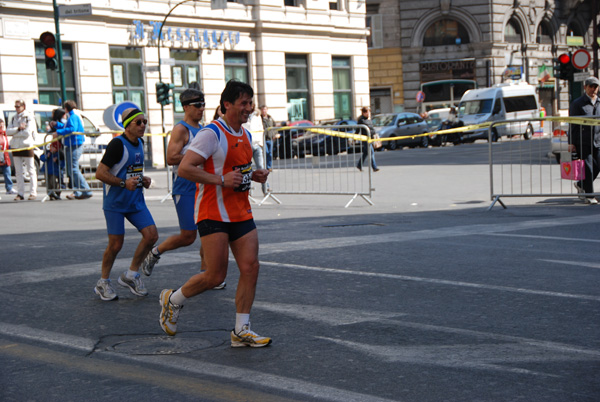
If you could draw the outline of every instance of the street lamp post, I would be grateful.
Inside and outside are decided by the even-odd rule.
[[[165,24],[168,18],[171,14],[179,5],[192,1],[198,1],[196,0],[184,0],[172,7],[166,15],[159,29],[158,38],[158,43],[157,47],[158,51],[158,62],[159,82],[163,83],[162,82],[161,59],[160,48],[161,50],[162,31]],[[167,139],[166,134],[163,138],[163,150],[165,165],[168,172],[167,155]],[[165,118],[164,107],[165,105],[161,103],[161,117],[162,133],[166,133]],[[170,176],[168,173],[167,178],[167,185],[170,189]]]

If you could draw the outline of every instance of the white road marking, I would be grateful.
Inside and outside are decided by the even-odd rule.
[[[361,402],[365,401],[382,402],[393,402],[394,400],[387,399],[345,390],[272,374],[265,373],[255,370],[240,369],[236,367],[209,363],[204,361],[199,364],[198,360],[179,356],[165,355],[158,356],[138,355],[126,355],[117,352],[103,351],[94,351],[95,341],[86,338],[40,330],[23,325],[16,325],[5,323],[0,323],[0,334],[25,339],[30,339],[53,345],[59,345],[85,351],[108,355],[128,361],[149,363],[179,371],[183,370],[190,373],[216,377],[241,383],[246,382],[253,385],[260,384],[264,387],[297,394],[305,398],[315,398],[324,399],[335,402]]]
[[[576,261],[550,260],[552,259],[540,259],[540,261],[548,262],[553,263],[569,265],[581,267],[593,268],[600,269],[600,265],[599,263],[595,263]]]
[[[442,285],[455,286],[507,292],[511,292],[534,295],[553,297],[558,297],[579,299],[583,300],[600,301],[600,296],[584,295],[559,292],[543,291],[530,289],[491,285],[458,281],[419,277],[384,273],[346,270],[332,268],[328,268],[273,262],[261,261],[260,264],[264,266],[273,266],[294,269],[351,275],[401,280]]]

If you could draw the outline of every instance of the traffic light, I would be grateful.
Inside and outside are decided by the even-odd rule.
[[[57,59],[56,60],[57,53],[55,48],[56,44],[56,39],[54,34],[48,31],[41,34],[40,39],[41,42],[44,47],[45,60],[46,68],[52,70],[56,70],[58,66]]]
[[[174,87],[174,85],[160,82],[156,82],[156,90],[157,102],[162,105],[164,106],[170,104],[171,102],[170,96],[171,96],[170,92]]]
[[[566,53],[562,53],[558,58],[559,66],[560,64],[558,78],[562,80],[573,80],[574,68],[571,62],[571,55]]]

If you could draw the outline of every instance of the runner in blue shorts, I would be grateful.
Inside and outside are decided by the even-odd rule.
[[[96,178],[103,182],[103,208],[107,224],[108,244],[103,256],[101,277],[94,288],[95,293],[103,300],[107,301],[119,298],[110,282],[110,275],[115,259],[123,246],[125,229],[124,224],[125,218],[140,231],[142,238],[136,249],[129,269],[120,275],[117,283],[128,288],[135,295],[145,297],[148,293],[138,271],[146,255],[158,239],[158,233],[153,219],[145,203],[143,189],[150,187],[151,179],[144,175],[144,143],[142,139],[147,125],[147,121],[142,110],[132,108],[126,110],[123,114],[124,133],[111,141],[108,145],[104,155],[96,171]]]
[[[184,110],[184,119],[173,127],[167,149],[167,164],[173,166],[173,184],[172,195],[179,221],[180,233],[170,236],[162,243],[153,247],[148,253],[142,265],[142,271],[145,275],[150,276],[154,267],[158,262],[162,254],[168,251],[191,245],[195,242],[197,228],[194,216],[194,208],[196,188],[196,183],[183,178],[178,175],[178,166],[193,139],[202,127],[201,122],[205,108],[205,101],[204,94],[198,89],[188,89],[180,94],[180,100]],[[202,247],[200,251],[201,259],[201,271],[204,267]],[[227,283],[223,282],[214,289],[224,289]]]

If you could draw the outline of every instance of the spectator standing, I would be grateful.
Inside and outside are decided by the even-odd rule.
[[[262,105],[260,108],[261,117],[264,130],[266,161],[266,168],[270,171],[272,171],[273,149],[273,141],[277,139],[279,135],[278,135],[276,131],[269,129],[276,126],[274,119],[268,114],[268,108],[266,105]]]
[[[241,125],[251,133],[252,137],[252,141],[253,159],[258,170],[259,169],[264,169],[263,146],[263,139],[264,129],[261,116],[259,111],[253,111],[250,115],[248,120],[249,121]],[[267,183],[262,183],[261,186],[263,195],[267,195]]]
[[[37,196],[37,192],[38,180],[34,157],[35,133],[37,129],[34,116],[32,112],[26,110],[25,100],[17,99],[14,105],[16,112],[11,121],[6,131],[7,136],[12,136],[10,143],[10,148],[14,149],[13,155],[17,184],[17,195],[14,200],[19,201],[24,200],[25,188],[25,173],[28,174],[30,181],[30,191],[29,200],[35,200]]]
[[[184,110],[184,119],[173,127],[167,149],[167,163],[173,166],[173,185],[172,194],[179,222],[180,233],[169,237],[162,243],[153,247],[146,257],[142,265],[142,271],[145,275],[150,276],[162,253],[193,244],[196,239],[196,225],[194,217],[194,207],[196,188],[196,183],[180,177],[178,173],[178,167],[192,141],[202,127],[201,122],[205,109],[205,98],[203,93],[196,89],[188,89],[180,94],[180,100]],[[200,253],[202,261],[201,270],[205,267],[202,248]],[[224,289],[227,283],[223,282],[214,289]]]
[[[115,260],[123,245],[125,231],[124,224],[125,218],[141,233],[142,238],[135,251],[129,269],[120,275],[117,283],[128,288],[135,295],[145,297],[148,293],[138,271],[144,259],[152,247],[158,240],[157,228],[145,202],[143,188],[149,188],[152,179],[144,175],[144,143],[142,138],[146,129],[147,121],[142,110],[130,108],[123,112],[123,125],[125,130],[123,134],[111,140],[99,165],[96,172],[96,177],[104,183],[103,190],[103,209],[107,225],[108,239],[108,245],[103,255],[101,276],[94,289],[101,299],[107,301],[117,299],[117,295],[110,282],[110,274]]]
[[[8,138],[6,134],[5,123],[3,119],[0,119],[0,168],[3,172],[5,189],[6,189],[6,194],[17,194],[17,191],[13,189],[13,184],[11,176],[11,165],[10,154],[5,151],[9,149],[9,142]]]
[[[79,199],[86,199],[92,197],[89,185],[80,170],[79,165],[79,160],[83,151],[83,144],[86,137],[82,134],[72,134],[75,133],[84,133],[83,121],[80,115],[75,102],[71,100],[67,100],[64,105],[68,115],[68,119],[66,124],[57,124],[56,135],[68,135],[63,141],[65,148],[67,172],[71,184],[75,192],[65,197],[70,200]]]
[[[51,200],[60,200],[61,191],[60,191],[65,165],[65,157],[64,152],[61,148],[61,143],[57,140],[49,144],[49,149],[39,158],[44,164],[41,171],[46,174],[48,195]]]
[[[249,85],[232,79],[227,84],[222,94],[220,103],[224,116],[208,125],[197,134],[179,166],[179,175],[199,184],[196,199],[196,221],[206,257],[206,271],[193,276],[178,290],[164,289],[160,296],[161,312],[159,320],[162,330],[170,336],[176,335],[179,312],[187,300],[221,283],[226,278],[230,248],[235,258],[240,272],[236,295],[236,322],[231,334],[231,347],[263,347],[272,343],[270,338],[259,336],[250,329],[250,311],[254,300],[259,271],[258,252],[258,236],[248,197],[250,181],[265,182],[269,172],[265,169],[252,171],[252,135],[241,126],[247,121],[253,107],[253,90]]]
[[[574,184],[579,193],[583,193],[590,194],[594,192],[593,182],[597,177],[600,172],[600,126],[596,125],[587,125],[571,124],[569,132],[569,150],[578,154],[579,158],[585,161],[585,179]],[[569,111],[569,116],[574,117],[578,116],[593,117],[600,117],[600,100],[598,94],[600,82],[597,77],[587,77],[584,82],[584,94],[571,103]],[[598,204],[598,200],[592,196],[586,196],[585,201],[589,204]]]
[[[364,129],[360,129],[356,132],[368,137],[366,141],[362,141],[362,155],[358,161],[357,168],[362,171],[362,168],[365,161],[369,156],[369,150],[370,148],[371,160],[371,164],[374,172],[380,171],[376,164],[375,157],[375,152],[372,144],[367,141],[369,139],[374,137],[375,131],[372,121],[370,119],[370,109],[367,107],[362,107],[361,112],[361,116],[357,120],[357,125],[364,125],[368,127],[368,132],[364,132]]]

